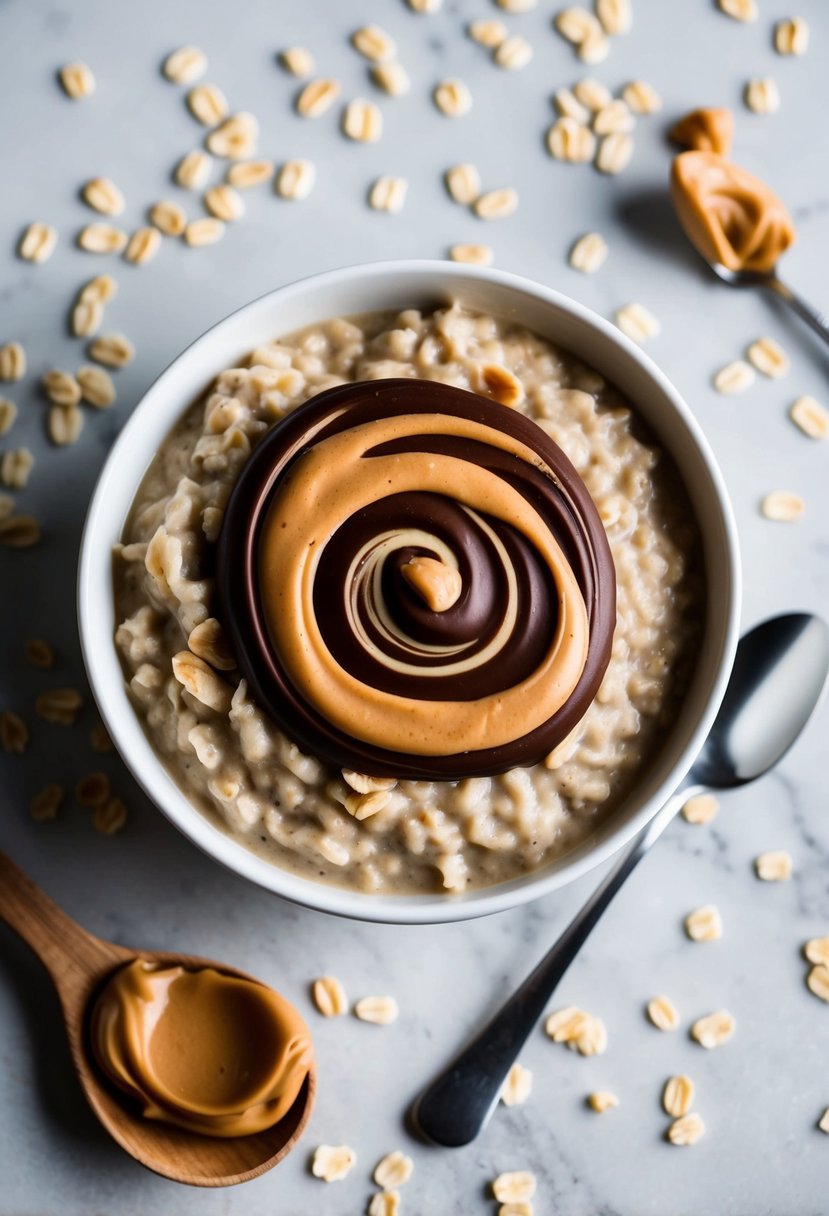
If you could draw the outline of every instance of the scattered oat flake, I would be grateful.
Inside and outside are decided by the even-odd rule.
[[[16,341],[12,341],[0,346],[0,381],[13,382],[20,380],[25,374],[27,364],[25,351],[22,345]]]
[[[804,434],[813,439],[821,440],[829,438],[829,411],[812,396],[804,395],[795,400],[790,408],[790,416],[792,420]]]
[[[83,365],[76,374],[76,378],[80,386],[83,401],[98,409],[105,409],[112,405],[116,398],[116,391],[111,377],[108,372],[101,367],[90,365]]]
[[[829,1134],[829,1107],[824,1111],[817,1125],[822,1132]]]
[[[169,54],[165,60],[162,69],[164,75],[171,82],[180,85],[185,85],[193,83],[203,75],[207,68],[207,57],[198,47],[188,45],[177,49]]]
[[[493,61],[497,66],[507,70],[520,70],[530,62],[533,56],[533,47],[527,39],[520,35],[512,35],[499,44],[493,55]]]
[[[532,11],[537,7],[538,0],[495,0],[499,7],[508,12],[517,14]]]
[[[124,253],[125,260],[134,265],[143,265],[156,256],[161,244],[161,234],[157,227],[149,227],[145,226],[138,229],[131,235]]]
[[[58,237],[57,229],[46,223],[37,220],[28,226],[21,237],[18,248],[18,254],[23,259],[38,264],[42,264],[51,256],[57,243]]]
[[[501,1090],[500,1099],[504,1105],[510,1107],[524,1104],[532,1093],[533,1073],[519,1063],[515,1063],[508,1073]]]
[[[413,1173],[414,1165],[412,1158],[399,1151],[393,1151],[382,1158],[375,1168],[373,1175],[373,1181],[385,1191],[394,1190],[408,1181]]]
[[[453,200],[462,205],[472,205],[479,196],[481,189],[481,180],[479,170],[472,163],[460,163],[447,170],[444,176],[448,192]]]
[[[587,77],[579,81],[573,88],[573,92],[579,102],[592,112],[596,112],[604,108],[612,99],[612,95],[609,89],[604,84],[593,78]]]
[[[82,188],[81,194],[87,205],[100,213],[112,216],[120,215],[125,209],[125,199],[119,188],[108,178],[99,177],[89,180]]]
[[[806,958],[811,962],[815,964],[824,964],[829,966],[829,936],[811,939],[804,945],[804,953]]]
[[[244,215],[245,205],[241,196],[231,185],[221,184],[211,188],[205,193],[204,200],[205,206],[212,215],[225,222],[232,222],[238,220]]]
[[[117,282],[111,274],[102,274],[94,277],[86,283],[79,293],[79,301],[86,303],[91,302],[105,304],[116,296],[118,288]]]
[[[756,0],[718,0],[718,7],[726,15],[740,22],[747,23],[755,21],[759,15]]]
[[[80,693],[72,688],[59,688],[45,691],[37,697],[35,704],[35,712],[39,717],[48,722],[63,725],[73,725],[83,706],[83,699]]]
[[[17,417],[18,412],[17,405],[12,401],[4,397],[0,397],[0,437],[6,435],[11,429]]]
[[[671,1000],[666,996],[660,995],[651,999],[647,1006],[647,1015],[652,1024],[659,1030],[666,1032],[675,1030],[679,1025],[680,1020],[678,1011]]]
[[[95,829],[105,835],[113,835],[121,831],[125,826],[128,816],[127,808],[122,799],[118,797],[110,797],[103,803],[95,808],[93,816],[93,825]]]
[[[407,0],[408,5],[411,10],[421,14],[433,14],[437,12],[442,8],[443,0]]]
[[[762,115],[776,113],[780,107],[780,96],[778,86],[772,77],[753,78],[746,84],[744,98],[746,106],[755,113]]]
[[[791,878],[793,867],[793,861],[791,856],[786,850],[764,852],[755,859],[755,870],[759,879],[772,882],[785,881]]]
[[[387,777],[376,777],[346,769],[342,769],[343,780],[356,792],[362,794],[392,790],[397,784],[396,778]]]
[[[782,55],[804,55],[808,49],[810,33],[808,23],[801,16],[782,20],[776,24],[774,32],[774,45],[777,52]]]
[[[393,38],[379,26],[371,24],[360,28],[352,35],[351,42],[355,49],[365,58],[374,63],[382,63],[391,61],[395,57],[397,48]]]
[[[622,97],[632,112],[639,115],[650,115],[661,111],[663,104],[661,97],[654,87],[644,80],[638,80],[629,83],[622,91]]]
[[[94,752],[101,754],[108,754],[114,752],[114,746],[108,732],[102,722],[98,721],[92,728],[90,732],[90,744]]]
[[[324,976],[315,980],[312,986],[312,997],[317,1010],[325,1017],[341,1016],[348,1011],[348,1000],[343,986],[339,980],[331,976]]]
[[[591,232],[580,237],[571,248],[569,259],[570,266],[586,274],[597,272],[605,262],[609,251],[604,239],[599,233]]]
[[[43,639],[34,638],[24,640],[24,651],[26,659],[34,666],[43,670],[47,670],[53,667],[55,663],[55,653],[53,647]]]
[[[370,75],[374,83],[390,96],[401,96],[409,92],[411,87],[411,81],[408,73],[401,63],[394,62],[373,65]]]
[[[400,1194],[395,1190],[385,1190],[372,1195],[367,1210],[367,1216],[399,1216],[400,1208]]]
[[[14,499],[9,495],[4,493],[0,493],[0,521],[7,519],[13,514],[14,508]]]
[[[39,822],[54,820],[65,797],[65,789],[59,784],[50,784],[43,788],[33,799],[30,805],[30,814],[32,819]]]
[[[347,104],[343,113],[342,126],[343,132],[348,138],[358,142],[371,143],[376,142],[382,137],[382,114],[378,107],[372,102],[362,98],[356,98]]]
[[[0,483],[11,489],[22,489],[26,487],[35,462],[33,454],[26,447],[5,451],[0,458]]]
[[[50,441],[57,446],[63,447],[76,443],[83,429],[84,417],[77,405],[63,406],[55,405],[49,410],[47,420],[47,431]]]
[[[546,141],[549,153],[556,159],[564,162],[576,164],[588,162],[592,160],[596,150],[596,137],[589,128],[570,117],[564,116],[557,119],[547,132]]]
[[[728,1041],[732,1036],[736,1027],[736,1022],[732,1015],[726,1010],[720,1010],[698,1019],[691,1027],[691,1037],[706,1049],[713,1049]]]
[[[635,119],[626,102],[620,98],[616,98],[595,114],[593,121],[593,129],[596,134],[602,136],[618,132],[631,131],[635,125]]]
[[[524,1202],[508,1203],[500,1206],[498,1210],[498,1216],[534,1216],[533,1204],[529,1200]]]
[[[193,117],[206,126],[214,126],[220,122],[227,116],[229,109],[227,99],[218,87],[208,83],[197,85],[187,93],[187,104]]]
[[[614,36],[622,35],[630,32],[633,22],[633,16],[631,0],[595,0],[596,14],[606,34]]]
[[[300,46],[294,46],[281,51],[278,57],[280,63],[289,73],[298,78],[306,77],[312,73],[316,64],[310,50]]]
[[[449,251],[450,260],[473,265],[487,266],[492,265],[494,258],[494,252],[490,247],[484,244],[454,244]]]
[[[433,99],[438,109],[446,116],[452,118],[460,117],[468,113],[472,106],[472,96],[464,81],[454,78],[444,81],[436,86],[433,93]]]
[[[314,1176],[327,1182],[331,1182],[344,1179],[353,1167],[357,1159],[355,1151],[346,1145],[336,1146],[321,1145],[315,1150],[312,1163],[312,1172]]]
[[[634,149],[634,141],[629,133],[618,131],[607,135],[600,142],[596,160],[596,167],[599,171],[608,175],[616,175],[624,171],[630,163]]]
[[[713,795],[706,793],[693,796],[686,801],[681,808],[681,812],[686,821],[693,825],[703,825],[709,823],[716,815],[719,809],[719,802]]]
[[[79,300],[73,308],[71,316],[71,327],[73,335],[77,337],[91,337],[99,331],[104,318],[104,309],[103,304],[95,300]]]
[[[553,94],[553,102],[557,111],[561,116],[570,118],[582,126],[586,126],[590,122],[591,111],[578,100],[571,89],[562,87]]]
[[[634,341],[641,344],[660,333],[660,326],[658,320],[642,304],[632,303],[617,310],[615,314],[615,321],[618,327],[630,338]]]
[[[104,772],[92,772],[78,782],[75,789],[76,800],[85,807],[94,808],[104,803],[111,796],[111,785],[109,777]]]
[[[18,714],[7,710],[0,713],[0,747],[8,754],[22,755],[26,750],[29,739],[29,732],[25,722]]]
[[[395,1022],[399,1015],[399,1009],[396,1000],[389,996],[367,996],[357,1001],[354,1007],[354,1013],[360,1020],[379,1025],[386,1025]]]
[[[367,793],[346,795],[343,804],[346,811],[359,821],[363,821],[382,810],[389,802],[392,794],[387,790],[378,790]]]
[[[186,189],[199,190],[206,184],[212,163],[211,158],[203,151],[196,149],[185,155],[179,162],[174,173],[174,177],[177,184]]]
[[[41,538],[41,533],[38,521],[33,516],[12,514],[4,517],[0,517],[0,545],[12,548],[27,548],[37,544]]]
[[[492,1183],[492,1189],[495,1199],[500,1203],[518,1203],[531,1200],[536,1192],[536,1177],[531,1171],[513,1171],[500,1174]]]
[[[267,160],[257,160],[253,161],[242,161],[236,162],[229,167],[226,174],[227,183],[238,189],[247,189],[268,183],[275,175],[275,165],[273,161]]]
[[[684,922],[685,929],[689,938],[696,942],[703,942],[717,940],[722,937],[722,923],[720,913],[714,905],[705,905],[687,915]]]
[[[369,195],[369,205],[375,210],[395,214],[402,210],[405,203],[408,186],[406,179],[401,177],[384,176],[379,178],[373,183]]]
[[[735,360],[725,366],[716,373],[713,379],[714,389],[723,395],[735,395],[745,391],[754,384],[756,377],[754,369],[746,362],[742,360]]]
[[[603,32],[602,27],[598,19],[594,14],[583,8],[576,6],[561,10],[557,13],[553,21],[554,27],[563,38],[578,48],[589,40],[603,38]]]
[[[773,338],[764,337],[755,341],[748,347],[747,354],[748,359],[759,372],[767,377],[775,379],[785,375],[789,368],[789,359],[785,351]]]
[[[667,1114],[674,1118],[679,1118],[687,1114],[692,1107],[695,1094],[695,1087],[693,1081],[685,1075],[676,1075],[668,1078],[663,1089],[662,1100],[663,1108]]]
[[[480,45],[490,49],[495,49],[508,37],[508,29],[501,20],[493,18],[491,19],[481,19],[471,22],[467,29],[471,38]]]
[[[812,967],[807,976],[806,982],[808,987],[812,993],[824,1002],[829,1002],[829,966],[825,963],[819,963]]]
[[[588,36],[578,47],[577,52],[579,59],[586,64],[593,65],[603,62],[607,58],[610,48],[610,40],[602,33]]]
[[[258,121],[252,113],[240,112],[226,119],[209,133],[205,141],[209,151],[217,156],[233,160],[242,160],[251,158],[255,154],[259,131]]]
[[[61,68],[59,72],[59,79],[66,94],[72,99],[81,99],[94,93],[96,86],[95,78],[90,68],[81,61],[74,61]]]
[[[620,1104],[617,1096],[610,1091],[594,1091],[588,1095],[587,1102],[590,1108],[597,1113],[604,1113]]]
[[[114,225],[103,223],[94,223],[84,227],[78,235],[77,240],[78,246],[87,252],[98,254],[121,253],[128,242],[127,234],[121,229]]]
[[[790,491],[781,490],[768,493],[761,502],[761,512],[767,519],[777,522],[793,522],[800,518],[805,512],[805,501],[798,495]]]
[[[667,1130],[667,1138],[671,1144],[681,1147],[692,1146],[705,1134],[705,1126],[701,1117],[696,1112],[691,1112],[675,1120]]]
[[[81,389],[74,376],[69,373],[58,370],[51,370],[42,376],[41,385],[47,397],[56,405],[67,407],[77,405],[81,398]]]
[[[122,368],[131,362],[135,354],[134,346],[123,334],[117,333],[97,336],[89,345],[88,349],[90,357],[96,362],[116,368]],[[202,221],[206,222],[218,222],[216,221]]]
[[[339,82],[332,78],[319,78],[308,83],[302,90],[297,98],[296,105],[297,112],[303,117],[314,118],[318,117],[325,113],[339,96],[341,90]]]
[[[517,210],[519,200],[517,192],[512,188],[500,188],[481,195],[475,202],[474,207],[475,214],[481,219],[492,220],[509,217]]]

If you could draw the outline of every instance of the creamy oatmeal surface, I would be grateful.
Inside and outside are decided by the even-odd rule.
[[[527,331],[456,306],[425,315],[416,311],[329,321],[257,348],[242,367],[227,370],[169,434],[141,485],[115,557],[116,639],[132,699],[154,746],[188,798],[232,836],[282,867],[368,892],[459,891],[516,877],[571,849],[620,801],[676,715],[696,649],[703,597],[695,528],[683,488],[659,450],[642,441],[628,405],[596,372]],[[595,700],[574,732],[541,763],[497,776],[448,781],[414,780],[368,784],[302,752],[253,702],[216,616],[213,568],[225,504],[242,467],[259,439],[278,419],[324,389],[352,381],[415,376],[485,393],[484,367],[495,364],[519,379],[520,407],[566,452],[590,491],[607,531],[617,575],[617,624],[610,663]],[[354,796],[378,790],[380,809],[363,820],[353,816]],[[188,664],[172,662],[187,646],[196,658]]]

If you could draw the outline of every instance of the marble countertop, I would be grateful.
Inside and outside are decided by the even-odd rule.
[[[826,308],[829,9],[822,0],[797,0],[813,31],[806,57],[782,59],[771,48],[772,21],[790,14],[780,0],[758,0],[763,15],[751,26],[729,20],[708,0],[634,0],[635,27],[591,73],[614,88],[641,76],[663,94],[664,114],[639,121],[632,166],[618,179],[552,161],[542,149],[552,91],[587,74],[551,26],[553,2],[504,20],[532,40],[536,56],[522,72],[501,72],[463,32],[469,19],[502,15],[489,0],[446,0],[440,14],[417,17],[399,0],[310,0],[302,5],[146,0],[6,0],[0,6],[0,80],[6,102],[0,244],[0,341],[23,341],[31,370],[22,384],[0,386],[20,407],[20,418],[0,449],[27,445],[37,456],[31,483],[17,502],[44,525],[43,545],[26,552],[0,550],[0,707],[20,710],[33,725],[26,757],[0,756],[1,844],[86,928],[125,943],[224,957],[275,984],[309,1013],[318,1043],[321,1094],[302,1147],[274,1172],[239,1189],[202,1194],[150,1176],[109,1141],[85,1106],[71,1071],[55,997],[40,966],[9,931],[0,930],[0,1216],[350,1215],[365,1210],[373,1165],[388,1150],[403,1147],[416,1160],[403,1211],[471,1216],[496,1211],[486,1186],[500,1171],[527,1168],[537,1173],[539,1216],[782,1215],[824,1213],[829,1141],[815,1126],[829,1099],[826,1057],[829,1011],[804,986],[803,941],[829,931],[829,827],[825,814],[826,709],[774,775],[726,798],[710,827],[677,823],[621,895],[564,980],[553,1006],[575,1003],[603,1017],[610,1036],[606,1054],[585,1060],[535,1033],[521,1057],[536,1079],[528,1104],[499,1111],[480,1140],[461,1152],[428,1148],[408,1139],[402,1114],[413,1095],[539,956],[592,888],[596,875],[534,905],[474,923],[422,928],[359,925],[294,908],[236,878],[199,853],[145,801],[114,756],[102,761],[131,809],[126,830],[111,839],[93,831],[87,813],[70,803],[53,823],[34,823],[26,808],[46,781],[73,782],[102,763],[86,746],[91,709],[77,731],[40,723],[33,716],[34,696],[52,683],[83,685],[72,585],[80,530],[91,487],[109,445],[148,384],[184,345],[236,306],[296,276],[360,260],[443,256],[453,242],[487,240],[499,266],[547,282],[607,316],[631,299],[645,304],[662,322],[648,350],[689,401],[716,450],[734,500],[745,565],[744,624],[786,609],[825,609],[829,601],[826,446],[805,439],[786,418],[790,401],[804,392],[826,400],[827,357],[802,326],[756,294],[731,292],[708,276],[677,230],[666,200],[666,121],[699,103],[730,105],[736,110],[736,159],[777,186],[793,210],[801,238],[785,263],[792,284]],[[205,48],[210,80],[261,120],[261,155],[315,160],[318,184],[307,202],[288,205],[264,189],[247,194],[248,215],[209,250],[171,242],[143,269],[80,252],[72,236],[90,218],[77,189],[90,176],[109,174],[127,196],[126,227],[139,225],[146,205],[172,193],[170,169],[201,137],[177,90],[158,71],[165,53],[186,41]],[[37,381],[52,366],[75,369],[82,346],[66,334],[66,315],[81,283],[105,268],[121,283],[107,320],[134,340],[138,357],[117,376],[118,402],[110,412],[88,417],[80,443],[64,451],[46,444]],[[341,79],[345,98],[372,90],[347,36],[369,19],[390,30],[413,80],[409,97],[380,100],[387,126],[378,145],[353,145],[339,134],[336,115],[305,123],[289,107],[297,85],[274,63],[277,50],[296,43],[311,47],[321,70]],[[388,991],[400,1001],[401,1019],[389,1028],[317,1017],[307,1000],[310,980],[333,971],[353,996]],[[522,201],[516,217],[487,226],[448,200],[440,174],[459,159],[477,163],[487,185],[515,185]],[[764,333],[777,338],[792,357],[787,379],[761,380],[739,399],[717,396],[710,375]],[[667,1145],[659,1094],[675,1071],[693,1076],[708,1135],[685,1152]],[[347,1180],[327,1186],[308,1174],[309,1153],[317,1143],[351,1143],[359,1161]],[[37,268],[13,256],[20,231],[38,217],[56,224],[62,237],[52,260]],[[694,1018],[724,1006],[738,1019],[735,1037],[718,1051],[705,1052],[687,1036]],[[476,102],[467,118],[449,122],[430,104],[430,88],[448,74],[466,79]],[[605,234],[611,253],[601,273],[583,277],[566,264],[571,241],[593,228]],[[374,214],[365,204],[369,182],[382,173],[403,174],[411,183],[400,216]],[[71,103],[55,83],[56,68],[77,57],[91,64],[99,85],[93,99]],[[805,518],[789,526],[763,520],[757,503],[774,488],[796,489],[808,503]],[[775,116],[753,116],[740,102],[746,79],[769,74],[778,81],[783,104]],[[699,946],[683,936],[683,916],[710,901],[723,913],[723,940]],[[751,865],[758,852],[789,849],[796,868],[790,883],[760,884]],[[682,1014],[682,1030],[662,1035],[648,1024],[642,1008],[658,991],[669,994]],[[26,666],[21,643],[30,635],[51,639],[61,658],[53,677]],[[594,1088],[615,1091],[620,1108],[598,1117],[584,1106]]]

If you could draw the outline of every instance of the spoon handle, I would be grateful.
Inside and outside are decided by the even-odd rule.
[[[829,345],[829,317],[805,301],[774,274],[766,282],[767,288],[781,299]]]
[[[413,1115],[422,1133],[435,1142],[448,1147],[458,1147],[470,1143],[484,1127],[496,1105],[506,1076],[528,1037],[536,1025],[555,989],[587,938],[620,888],[696,787],[685,783],[634,840],[539,964],[478,1035],[419,1097]]]
[[[49,973],[62,999],[88,989],[91,982],[123,961],[124,952],[118,947],[102,941],[88,933],[64,912],[21,870],[4,853],[0,852],[0,916],[36,954]]]

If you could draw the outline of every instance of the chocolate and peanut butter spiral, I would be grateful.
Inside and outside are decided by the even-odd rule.
[[[615,619],[615,571],[601,522],[585,487],[562,451],[529,418],[470,392],[423,380],[387,380],[345,385],[322,393],[282,421],[264,438],[243,470],[229,503],[219,544],[218,581],[223,613],[253,693],[293,740],[335,764],[371,774],[446,779],[501,771],[541,760],[570,732],[592,701],[607,665]]]

